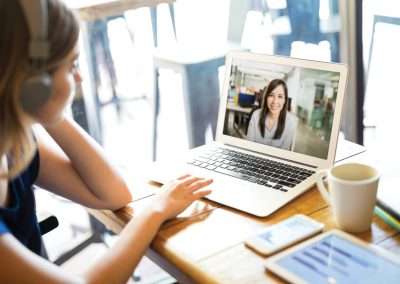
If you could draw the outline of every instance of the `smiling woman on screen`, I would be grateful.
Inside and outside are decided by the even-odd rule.
[[[247,135],[247,139],[251,141],[283,149],[290,150],[292,149],[294,143],[294,139],[297,126],[297,118],[288,112],[288,90],[285,81],[278,79],[274,79],[269,84],[262,94],[262,104],[261,108],[255,111],[251,117],[248,128]]]

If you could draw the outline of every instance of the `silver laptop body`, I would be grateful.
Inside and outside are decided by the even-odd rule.
[[[178,161],[158,161],[152,171],[151,179],[163,183],[186,173],[198,176],[214,178],[214,182],[210,186],[213,191],[207,198],[219,203],[259,217],[266,217],[313,186],[319,170],[333,166],[336,150],[347,75],[346,65],[244,52],[230,52],[226,58],[225,73],[225,81],[222,89],[215,142],[189,150],[185,159]],[[270,128],[265,128],[264,137],[260,133],[260,123],[263,109],[266,114],[266,125],[271,113],[281,116],[283,110],[286,114],[280,138],[274,136],[279,124],[279,120]],[[264,95],[270,85],[278,84],[285,81],[288,98],[282,100],[282,88],[277,87],[268,95]],[[279,102],[289,102],[283,107]]]

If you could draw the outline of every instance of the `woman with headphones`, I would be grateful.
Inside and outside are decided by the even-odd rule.
[[[71,101],[75,84],[80,84],[81,78],[76,63],[79,53],[77,46],[79,31],[78,23],[72,12],[57,0],[22,0],[16,1],[0,0],[0,264],[0,283],[73,283],[77,282],[98,283],[126,283],[147,248],[163,222],[174,217],[196,200],[209,194],[210,190],[203,188],[213,181],[190,176],[183,176],[165,186],[152,205],[127,224],[115,246],[83,276],[73,276],[41,257],[41,238],[35,213],[35,202],[32,188],[34,184],[88,207],[114,210],[122,207],[131,201],[131,196],[125,183],[105,158],[99,146],[75,123],[64,116],[63,110]],[[34,135],[32,128],[33,124],[41,124],[59,147],[53,148],[39,135]]]
[[[292,150],[294,143],[297,124],[297,118],[288,112],[288,101],[289,103],[288,90],[285,81],[278,79],[273,79],[265,89],[262,95],[262,105],[260,109],[255,110],[250,119],[246,137],[248,140],[263,144],[288,150]]]

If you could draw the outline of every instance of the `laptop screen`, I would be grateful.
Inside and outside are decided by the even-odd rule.
[[[233,58],[230,68],[229,84],[226,105],[223,134],[229,136],[302,154],[322,159],[326,159],[328,155],[340,75],[338,72],[265,62],[258,62],[242,59]]]

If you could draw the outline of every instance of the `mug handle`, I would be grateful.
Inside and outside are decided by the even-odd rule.
[[[317,178],[317,186],[322,196],[327,203],[330,204],[330,195],[325,185],[324,179],[327,175],[328,171],[326,170],[322,170],[318,173]]]

